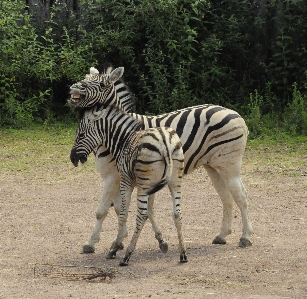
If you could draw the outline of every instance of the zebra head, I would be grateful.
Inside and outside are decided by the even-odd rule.
[[[104,117],[106,110],[107,109],[97,110],[97,105],[93,108],[85,110],[76,130],[76,135],[73,147],[72,148],[70,156],[70,159],[74,166],[77,167],[80,160],[83,165],[87,160],[88,155],[96,148],[102,143],[102,136],[97,133],[97,121]]]
[[[85,75],[85,79],[72,85],[70,88],[70,101],[73,106],[86,107],[91,107],[98,103],[103,104],[109,104],[117,100],[114,84],[121,78],[124,72],[124,68],[120,67],[112,70],[111,67],[106,69],[104,73],[99,74],[98,70],[92,67],[90,69],[90,74]]]

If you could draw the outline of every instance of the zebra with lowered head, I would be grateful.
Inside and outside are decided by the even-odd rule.
[[[119,265],[126,266],[135,247],[139,236],[146,220],[152,212],[153,197],[148,197],[158,191],[168,184],[173,198],[173,217],[178,234],[180,257],[180,262],[187,262],[186,252],[181,229],[181,212],[180,208],[181,192],[181,182],[183,174],[184,160],[182,146],[179,137],[173,129],[164,127],[150,128],[142,131],[143,124],[112,105],[98,111],[91,109],[85,112],[78,126],[78,134],[71,152],[71,161],[77,167],[79,160],[83,163],[87,160],[87,156],[98,146],[102,144],[109,149],[115,159],[120,178],[121,209],[119,215],[119,228],[117,237],[108,254],[109,258],[113,258],[118,250],[122,248],[122,241],[127,235],[126,225],[129,205],[133,188],[137,187],[137,208],[136,228],[125,255]],[[163,244],[162,234],[152,220],[154,230],[162,251],[167,251]]]
[[[201,165],[205,168],[223,204],[223,213],[222,222],[219,233],[213,240],[212,244],[226,244],[226,236],[232,232],[233,206],[234,201],[238,206],[241,212],[243,231],[239,243],[240,247],[252,246],[250,238],[252,233],[252,227],[248,216],[246,192],[240,177],[243,155],[244,155],[248,132],[244,119],[235,111],[216,105],[204,104],[186,108],[156,116],[148,116],[131,113],[132,117],[143,122],[145,129],[160,126],[165,126],[173,128],[179,136],[183,147],[185,163],[184,174],[188,174]],[[72,85],[70,91],[72,105],[82,107],[98,107],[112,104],[120,107],[126,112],[130,111],[133,105],[133,98],[128,88],[121,79],[124,71],[123,66],[115,69],[109,63],[101,67],[101,75],[95,68],[91,68],[90,74],[86,75],[85,79]],[[95,252],[95,243],[100,240],[102,224],[113,202],[116,212],[120,209],[119,175],[113,157],[105,146],[101,144],[94,151],[97,168],[103,178],[103,193],[96,214],[96,225],[90,238],[83,248],[84,253]]]

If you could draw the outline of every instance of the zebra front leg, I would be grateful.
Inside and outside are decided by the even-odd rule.
[[[109,176],[104,179],[102,196],[96,213],[96,221],[95,225],[94,230],[88,242],[83,245],[83,253],[95,253],[95,243],[99,242],[103,222],[107,215],[108,211],[114,201],[114,205],[116,205],[117,201],[121,201],[119,189],[119,178],[117,175],[116,177],[112,176]]]
[[[116,240],[113,243],[111,247],[107,256],[107,259],[114,259],[118,250],[122,250],[124,248],[122,242],[124,238],[128,235],[127,227],[126,222],[127,224],[128,212],[130,203],[131,195],[133,190],[132,183],[126,183],[125,185],[121,183],[120,188],[121,207],[120,210],[118,217],[118,232]]]
[[[154,202],[155,194],[153,194],[149,196],[148,203],[148,218],[150,221],[152,225],[152,227],[155,233],[155,237],[158,241],[159,243],[159,247],[162,252],[165,253],[168,251],[168,244],[163,240],[161,231],[160,230],[156,224],[154,216],[154,210],[153,206]]]
[[[138,195],[137,198],[137,205],[138,207],[136,221],[136,228],[134,232],[133,236],[129,245],[127,248],[125,255],[120,262],[119,266],[127,266],[130,258],[135,248],[138,239],[145,223],[148,217],[148,195],[144,194],[142,195]]]

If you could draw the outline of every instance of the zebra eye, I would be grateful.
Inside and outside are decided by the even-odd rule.
[[[80,133],[79,135],[79,139],[83,139],[84,137],[84,133]]]
[[[100,82],[100,87],[102,88],[106,87],[105,86],[104,82]]]

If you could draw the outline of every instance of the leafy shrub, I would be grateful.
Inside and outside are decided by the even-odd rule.
[[[251,134],[251,136],[259,136],[262,130],[262,121],[261,108],[263,101],[263,97],[259,94],[257,90],[256,91],[255,89],[254,94],[250,93],[250,103],[248,104],[249,112],[248,116],[247,117],[247,125]]]
[[[307,96],[302,94],[298,89],[297,85],[295,82],[293,85],[293,92],[292,101],[290,102],[285,110],[284,116],[284,120],[286,125],[286,128],[291,132],[296,135],[297,134],[307,135]]]
[[[93,61],[86,62],[85,58],[89,47],[85,46],[81,48],[74,49],[66,34],[63,38],[63,43],[56,43],[55,34],[51,19],[47,24],[43,35],[39,36],[36,29],[31,22],[31,15],[24,13],[24,5],[23,1],[2,1],[0,4],[0,33],[1,37],[0,44],[0,65],[1,69],[0,82],[0,124],[19,126],[24,126],[36,121],[47,121],[54,118],[55,113],[64,115],[71,110],[63,105],[68,97],[68,85],[69,80],[73,81],[80,78],[80,73],[85,75]],[[65,87],[58,89],[62,82],[66,82]],[[59,93],[62,101],[61,105],[57,99]]]
[[[213,103],[229,107],[249,116],[252,134],[261,134],[269,114],[281,119],[285,110],[292,109],[291,115],[298,113],[297,106],[301,107],[304,99],[305,68],[307,61],[307,18],[307,4],[306,0],[272,1],[229,0],[225,1],[199,0],[144,0],[140,1],[132,0],[119,1],[109,0],[80,0],[78,9],[67,6],[71,1],[55,1],[48,14],[49,19],[43,20],[38,11],[31,7],[29,13],[24,13],[24,0],[0,2],[0,91],[0,124],[20,126],[39,121],[63,120],[76,117],[76,113],[67,106],[68,85],[83,78],[90,68],[106,61],[125,68],[124,79],[137,97],[136,112],[155,114],[203,103]],[[300,88],[301,95],[296,94],[297,101],[293,103],[292,85],[295,81]],[[297,124],[291,129],[300,132],[305,131]]]

